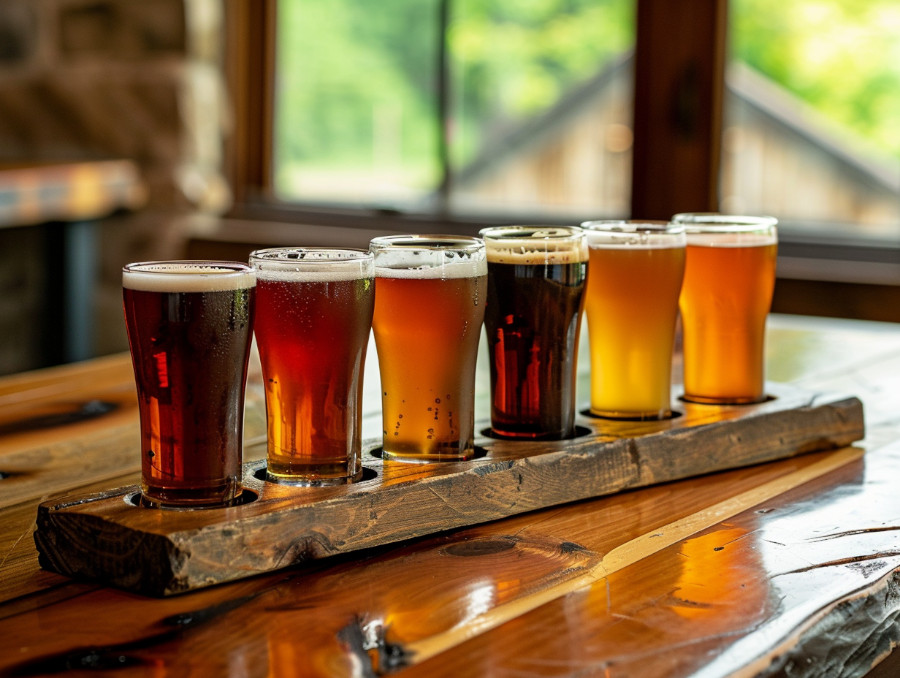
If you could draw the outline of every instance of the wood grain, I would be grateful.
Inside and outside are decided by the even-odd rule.
[[[261,482],[259,464],[246,465],[244,485],[259,497],[250,503],[222,510],[163,511],[138,508],[127,501],[137,488],[124,488],[40,505],[35,538],[43,567],[70,576],[83,577],[153,596],[165,596],[279,569],[295,564],[484,522],[558,504],[815,451],[846,446],[864,436],[862,405],[856,398],[807,392],[771,383],[774,399],[761,405],[738,407],[684,405],[684,416],[664,422],[619,422],[592,420],[585,436],[557,443],[504,441],[479,438],[484,455],[470,463],[414,465],[371,459],[367,466],[374,479],[338,488],[293,488]]]
[[[858,483],[868,455],[840,449],[649,488],[525,515],[374,552],[313,563],[284,572],[160,600],[132,595],[107,588],[70,584],[68,599],[60,589],[0,609],[40,609],[40,614],[0,615],[0,647],[23,648],[21,652],[0,653],[0,675],[46,675],[78,661],[92,661],[96,667],[127,663],[122,675],[138,674],[152,666],[172,672],[203,669],[208,675],[287,676],[381,675],[404,666],[403,675],[603,675],[604,665],[621,667],[611,675],[667,676],[690,675],[688,659],[701,668],[721,648],[764,623],[778,623],[788,612],[768,604],[770,579],[787,570],[785,558],[763,561],[759,554],[771,529],[792,531],[794,542],[804,541],[811,526],[829,528],[831,521],[819,512],[800,525],[777,525],[790,517],[798,498],[826,497],[840,515],[854,514],[868,506],[865,497],[855,497],[857,510],[835,500],[848,484]],[[430,659],[412,653],[418,647],[491,617],[495,608],[529,600],[548,588],[567,592],[538,607],[520,605],[521,615],[496,627],[482,626],[480,634]],[[632,541],[645,542],[649,549],[625,549],[632,558],[644,557],[585,588],[576,582],[605,555]],[[809,547],[801,555],[807,564],[825,563],[837,554],[863,554],[861,547],[823,538],[814,556]],[[720,509],[736,495],[753,496],[762,502],[735,516]],[[864,586],[868,575],[859,569],[842,572],[842,590]],[[815,601],[832,601],[839,591],[811,586],[803,592]],[[666,532],[673,523],[694,526],[702,531],[681,540]],[[823,475],[803,470],[825,465],[835,469]],[[788,489],[777,498],[754,488]],[[749,656],[732,657],[726,676]],[[774,636],[750,644],[762,651]],[[664,545],[658,550],[652,544],[663,534]],[[716,514],[724,520],[706,529]],[[850,524],[866,526],[858,516]]]
[[[477,619],[472,620],[465,626],[406,645],[403,651],[417,662],[425,661],[493,628],[517,618],[547,603],[584,588],[589,587],[619,571],[738,514],[860,458],[863,452],[857,448],[845,448],[813,464],[789,473],[646,533],[620,545],[606,553],[599,562],[582,572],[579,576],[495,607]]]
[[[691,676],[695,678],[727,678],[755,676],[860,677],[896,643],[899,629],[892,622],[900,613],[895,574],[900,564],[900,500],[890,480],[900,471],[900,444],[849,456],[834,468],[736,514],[656,550],[591,585],[572,590],[428,659],[418,655],[402,676],[490,675],[494,667],[503,667],[505,675]],[[563,508],[537,522],[525,515],[502,522],[506,530],[521,536],[561,532],[591,551],[606,553],[632,541],[667,539],[667,516],[680,516],[675,522],[688,521],[739,494],[750,496],[759,488],[825,460],[843,449],[651,488],[577,505],[578,511]],[[712,486],[722,491],[721,502],[708,503]],[[408,658],[417,645],[410,643],[402,647]],[[387,633],[388,643],[403,635]]]

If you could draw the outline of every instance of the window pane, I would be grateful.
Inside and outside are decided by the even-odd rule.
[[[632,51],[634,44],[634,0],[494,0],[456,0],[449,38],[452,56],[453,110],[450,145],[453,174],[452,204],[457,211],[527,212],[531,214],[627,216],[630,205],[632,121]]]
[[[278,6],[274,162],[276,195],[289,200],[389,205],[414,201],[433,192],[439,184],[438,123],[435,92],[438,51],[438,0],[382,0],[362,3],[355,0],[280,0]]]
[[[444,130],[439,109],[441,22],[441,0],[382,0],[373,4],[349,0],[279,0],[276,76],[275,183],[277,195],[286,200],[384,206],[415,210],[449,209],[457,213],[526,212],[528,216],[627,216],[630,200],[632,67],[635,0],[449,0],[446,39],[448,103]],[[449,178],[443,194],[442,140],[446,144]]]
[[[729,66],[723,141],[722,210],[734,212],[770,213],[780,218],[787,228],[818,233],[842,233],[857,237],[900,238],[900,126],[896,123],[900,107],[900,7],[895,0],[791,0],[733,0],[731,7],[732,60]]]

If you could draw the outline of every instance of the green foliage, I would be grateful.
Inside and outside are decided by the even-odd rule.
[[[893,0],[732,0],[731,7],[733,54],[814,107],[825,116],[895,155],[900,157],[900,126],[895,122],[900,111],[900,4]]]
[[[631,47],[634,37],[633,0],[511,0],[504,2],[484,2],[480,0],[455,0],[449,41],[454,67],[454,163],[460,167],[472,158],[485,143],[486,137],[500,130],[509,128],[552,107],[571,89],[600,71],[611,60]]]
[[[419,0],[380,0],[376,2],[355,2],[347,0],[281,0],[278,18],[276,89],[276,166],[313,164],[317,167],[365,167],[373,163],[373,149],[379,119],[394,119],[400,146],[407,151],[422,172],[434,182],[436,145],[434,83],[436,3]]]
[[[276,136],[275,162],[280,171],[298,167],[378,172],[394,168],[415,191],[428,192],[439,182],[437,101],[438,23],[440,0],[279,0]],[[447,39],[450,56],[452,157],[457,168],[470,161],[493,135],[542,113],[634,44],[634,0],[450,0],[451,15]],[[800,97],[829,118],[898,157],[900,154],[900,2],[891,0],[731,0],[732,48],[735,56]]]

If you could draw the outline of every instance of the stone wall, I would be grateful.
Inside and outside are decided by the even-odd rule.
[[[218,212],[228,207],[230,196],[222,174],[223,141],[228,123],[223,70],[223,0],[1,0],[0,5],[0,165],[37,161],[49,162],[114,158],[133,160],[138,166],[148,194],[145,209],[137,213],[117,214],[98,223],[94,355],[126,349],[121,317],[120,268],[130,260],[183,256],[184,243],[178,227],[184,216],[197,212]],[[0,299],[21,293],[24,285],[32,296],[45,294],[40,285],[6,271],[22,270],[12,259],[28,259],[35,268],[48,265],[44,243],[48,237],[29,236],[7,223],[0,231]],[[33,321],[0,306],[0,372],[41,366],[47,359],[38,356],[35,341],[25,341],[12,329]]]

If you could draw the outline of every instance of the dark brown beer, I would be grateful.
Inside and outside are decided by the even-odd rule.
[[[491,378],[491,419],[493,431],[501,436],[535,438],[560,439],[574,436],[577,355],[587,271],[587,251],[583,235],[579,229],[524,229],[508,227],[483,230],[488,259],[488,300],[485,315]]]
[[[228,504],[240,493],[244,391],[254,311],[255,277],[251,268],[240,264],[195,262],[153,262],[126,266],[123,272],[124,312],[137,389],[141,424],[142,492],[148,502],[161,505],[186,506]]]

